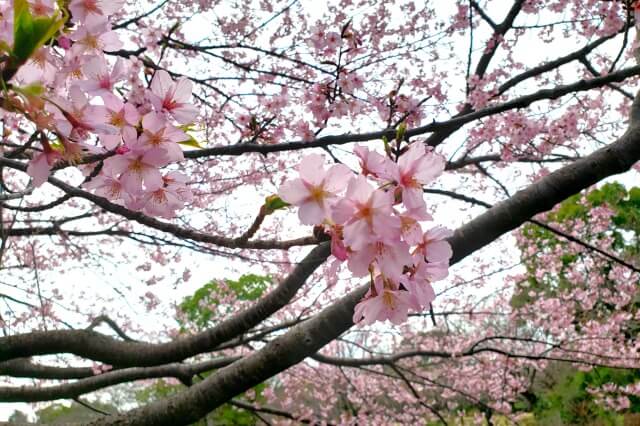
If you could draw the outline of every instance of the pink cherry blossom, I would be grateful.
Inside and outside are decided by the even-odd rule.
[[[122,8],[124,4],[124,0],[71,0],[68,7],[72,15],[74,21],[79,22],[84,22],[90,19],[103,18],[116,12]]]
[[[68,140],[64,138],[60,138],[60,142],[63,148],[62,152],[62,156],[64,160],[71,164],[75,164],[79,163],[85,155],[99,153],[100,149],[94,146],[81,142],[75,142]]]
[[[595,181],[564,173],[596,160],[600,178],[640,158],[628,140],[634,134],[632,87],[637,78],[629,62],[640,62],[638,39],[631,44],[628,25],[640,26],[640,1],[527,0],[467,2],[382,2],[339,0],[314,5],[295,1],[195,2],[79,0],[26,0],[39,25],[45,26],[49,15],[63,24],[26,59],[13,54],[30,50],[14,45],[13,35],[31,31],[29,17],[14,13],[25,1],[0,0],[0,65],[5,82],[0,97],[3,244],[0,255],[3,342],[36,329],[43,341],[71,322],[71,336],[102,312],[141,342],[189,340],[211,324],[196,324],[170,291],[200,265],[211,292],[197,306],[216,326],[255,304],[232,290],[200,256],[234,257],[221,268],[228,272],[267,274],[287,284],[310,273],[291,302],[260,323],[224,340],[224,353],[250,374],[238,376],[234,367],[209,376],[213,385],[234,375],[242,402],[287,413],[282,422],[320,424],[419,424],[464,418],[470,425],[490,422],[525,423],[538,413],[526,404],[542,376],[552,386],[577,372],[608,366],[617,372],[634,372],[640,365],[637,325],[640,318],[633,228],[620,226],[618,210],[607,198],[579,194],[566,201],[573,207],[538,213],[562,198],[556,187],[577,189]],[[472,195],[494,203],[499,186],[512,193],[521,190],[545,202],[523,204],[517,217],[484,215],[481,221],[500,233],[534,214],[562,232],[535,232],[526,224],[449,275],[453,240],[466,254],[496,237],[463,226],[454,238],[428,214],[454,224],[471,222],[479,211],[453,193]],[[148,309],[175,308],[177,323],[161,311],[149,312],[159,324],[131,319],[138,308],[108,311],[117,302],[109,288],[91,295],[92,280],[65,292],[50,285],[60,274],[95,264],[133,278],[113,287],[133,305],[137,300]],[[313,354],[329,334],[342,336],[323,346],[315,359],[291,366],[265,387],[250,390],[253,358],[293,349]],[[596,411],[625,418],[640,396],[640,383],[621,384],[589,382],[584,403],[598,405]],[[449,156],[452,168],[438,186],[446,190],[434,197],[423,189],[443,172],[445,162],[426,142]],[[324,249],[330,236],[332,260],[304,259],[299,244],[321,244],[312,254]],[[25,394],[39,386],[7,376],[1,393]],[[276,192],[293,205],[271,212],[258,199]],[[638,191],[615,187],[625,209],[637,201]],[[367,281],[369,291],[353,311],[352,290]],[[388,320],[395,323],[350,331],[345,312],[360,326]],[[158,405],[126,414],[141,424]],[[305,155],[323,150],[354,171],[330,164],[327,157]],[[103,340],[117,338],[107,326],[88,333]],[[407,129],[406,137],[383,141],[399,124]],[[69,368],[79,353],[50,359]],[[184,147],[191,131],[206,148]],[[46,181],[53,167],[60,170],[47,188],[31,190]],[[162,294],[135,286],[138,275]],[[140,367],[142,353],[120,367]],[[206,352],[188,354],[194,362],[208,360]],[[276,367],[288,367],[293,358],[284,354]],[[605,144],[611,146],[591,157],[592,151]],[[14,28],[14,16],[20,16],[22,27]],[[515,195],[503,207],[523,200]],[[275,281],[265,291],[282,289]]]
[[[311,130],[309,122],[300,120],[296,125],[294,130],[296,135],[303,141],[307,142],[311,141],[315,139],[315,133]]]
[[[412,246],[417,245],[423,241],[423,233],[420,221],[432,220],[432,217],[425,210],[419,209],[410,210],[397,214],[401,222],[401,231],[402,239]]]
[[[105,19],[99,19],[91,22],[88,22],[77,28],[74,32],[69,35],[69,38],[74,41],[71,51],[73,55],[94,54],[102,54],[103,51],[110,52],[120,49],[123,45],[116,32],[110,30],[110,23]]]
[[[70,80],[76,80],[80,81],[84,76],[83,68],[85,63],[92,56],[86,55],[67,54],[64,58],[61,68],[57,74],[55,80],[57,85],[64,84]]]
[[[174,217],[176,211],[184,207],[185,202],[186,186],[177,184],[176,180],[177,176],[167,178],[163,179],[161,184],[155,188],[151,187],[143,194],[139,197],[135,204],[135,209],[143,209],[146,214],[168,218]],[[174,182],[171,185],[167,184],[167,180]]]
[[[104,100],[107,115],[107,119],[106,123],[114,127],[117,131],[113,134],[99,134],[102,145],[109,149],[114,149],[122,142],[124,133],[129,133],[129,140],[134,140],[137,136],[135,128],[138,124],[140,120],[140,116],[137,110],[132,104],[123,102],[116,97],[108,96],[104,98]]]
[[[325,51],[324,52],[325,55],[329,55],[335,53],[341,44],[341,38],[340,34],[334,31],[329,31],[331,32],[326,33],[323,41]]]
[[[310,225],[319,224],[330,216],[330,208],[339,193],[343,191],[351,172],[348,168],[340,164],[336,164],[325,170],[324,165],[324,156],[313,154],[303,158],[298,168],[300,178],[288,181],[279,189],[279,196],[285,201],[299,207],[298,214],[302,223]]]
[[[436,299],[436,295],[430,281],[422,279],[421,277],[413,277],[410,279],[406,280],[403,284],[410,294],[411,306],[412,309],[419,312],[427,308]]]
[[[127,205],[131,205],[133,199],[129,193],[124,188],[120,180],[110,174],[110,171],[104,171],[84,185],[86,189],[94,190],[96,194],[116,202],[120,201]]]
[[[189,177],[183,173],[177,171],[173,171],[163,176],[163,181],[166,188],[176,194],[180,199],[184,203],[191,203],[194,197],[192,192],[188,185]]]
[[[356,305],[353,318],[354,323],[361,322],[366,325],[371,324],[376,321],[383,321],[388,320],[395,324],[401,324],[407,320],[408,310],[412,302],[410,294],[406,291],[400,290],[398,285],[378,274],[374,281],[374,285],[360,302]]]
[[[342,235],[342,227],[338,225],[334,225],[329,227],[327,231],[331,237],[331,252],[334,257],[340,261],[345,261],[348,257],[348,252],[343,242]]]
[[[54,12],[55,8],[55,0],[29,0],[30,8],[33,14],[37,16],[49,16]]]
[[[122,58],[117,59],[111,71],[109,71],[109,66],[103,58],[99,57],[94,57],[86,63],[83,69],[83,74],[86,79],[77,83],[78,87],[82,88],[86,93],[96,96],[101,96],[103,99],[108,97],[117,98],[113,93],[115,84],[122,80],[126,74],[125,64]]]
[[[353,152],[358,156],[363,175],[376,177],[384,175],[388,167],[392,167],[388,159],[380,154],[365,147],[357,144],[354,148]]]
[[[160,148],[151,148],[153,149],[143,150],[138,149],[132,150],[122,155],[117,155],[104,161],[111,169],[115,175],[119,175],[119,180],[127,192],[133,195],[141,193],[145,189],[156,189],[162,186],[163,182],[159,167],[163,167],[169,163],[169,159],[165,150]]]
[[[424,233],[422,240],[418,245],[416,252],[421,254],[428,262],[448,262],[452,255],[452,250],[450,244],[445,240],[453,235],[452,231],[442,227],[435,227]]]
[[[36,188],[41,185],[46,181],[53,166],[57,161],[62,159],[62,154],[58,151],[53,149],[46,139],[42,139],[41,142],[43,148],[43,152],[38,154],[30,161],[26,171],[33,179],[33,184]]]
[[[320,50],[324,48],[325,40],[325,28],[320,25],[316,25],[311,28],[311,36],[308,40],[308,44],[313,47],[317,50]]]
[[[13,27],[13,18],[14,14],[13,11],[12,2],[5,2],[0,4],[0,41],[5,42],[9,46],[13,45],[13,36],[14,32]]]
[[[361,249],[376,238],[387,241],[394,241],[396,237],[396,231],[400,229],[400,220],[391,214],[394,201],[393,193],[389,191],[375,190],[362,175],[352,179],[349,183],[345,197],[337,203],[333,211],[333,220],[339,224],[344,224],[344,239],[346,244],[356,251]]]
[[[442,280],[448,276],[449,263],[448,261],[436,262],[426,262],[419,260],[415,260],[417,267],[416,265],[414,276],[418,279],[430,282],[434,282]]]
[[[155,73],[152,81],[149,96],[151,103],[156,111],[168,114],[181,124],[187,124],[193,122],[199,113],[196,107],[189,103],[192,91],[192,84],[187,78],[180,78],[177,82],[173,82],[169,74],[165,70],[160,70]]]
[[[410,145],[409,149],[401,156],[396,167],[389,167],[387,170],[387,176],[396,182],[402,191],[403,202],[408,209],[423,209],[426,207],[424,202],[423,185],[430,183],[444,171],[445,163],[444,159],[440,156],[431,152],[427,152],[426,149],[422,143],[417,142]]]
[[[364,82],[362,79],[357,73],[353,72],[345,72],[340,78],[339,83],[340,87],[347,93],[353,93],[357,89],[363,88]]]
[[[88,133],[94,131],[106,134],[114,134],[118,130],[113,126],[106,123],[107,112],[105,107],[101,106],[91,105],[83,91],[77,86],[72,86],[69,90],[69,95],[71,102],[58,100],[56,112],[61,118],[56,121],[56,126],[59,132],[65,137],[73,139],[82,139],[86,137]]]
[[[371,263],[375,260],[377,268],[387,277],[395,280],[399,280],[403,274],[404,266],[414,264],[409,251],[409,245],[401,241],[397,241],[391,244],[386,244],[381,241],[373,241],[354,251],[349,255],[348,264],[349,270],[356,276],[364,276],[368,274],[371,267]]]
[[[68,50],[71,48],[72,44],[72,42],[70,38],[66,36],[59,36],[57,40],[58,43],[63,49]]]
[[[151,112],[143,116],[142,123],[143,131],[138,140],[138,146],[145,148],[163,148],[166,152],[170,162],[180,161],[184,159],[183,151],[178,143],[189,139],[187,135],[181,130],[171,125],[162,114]]]
[[[56,65],[58,61],[49,47],[42,47],[35,52],[27,63],[20,68],[14,80],[19,81],[23,84],[26,85],[38,82],[45,84],[54,84],[57,69]]]

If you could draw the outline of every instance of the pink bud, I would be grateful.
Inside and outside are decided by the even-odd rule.
[[[72,43],[71,39],[65,36],[60,36],[57,40],[60,47],[61,47],[66,50],[70,49],[72,45]]]
[[[341,261],[345,261],[348,257],[348,253],[346,248],[342,240],[336,233],[332,233],[331,238],[331,252],[335,257]]]
[[[119,146],[115,149],[115,153],[121,155],[123,155],[131,151],[132,150],[128,147],[123,145],[124,146]]]

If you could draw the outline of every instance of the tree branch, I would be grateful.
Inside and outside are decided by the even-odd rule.
[[[323,243],[312,250],[277,287],[249,308],[223,321],[216,326],[195,335],[178,339],[171,342],[157,344],[119,340],[103,334],[88,330],[63,330],[39,331],[0,338],[0,361],[4,361],[28,356],[61,353],[68,353],[120,367],[135,366],[154,366],[180,361],[198,354],[211,351],[223,343],[246,332],[283,307],[292,299],[308,278],[326,259],[330,253],[329,243]]]
[[[193,364],[183,364],[175,363],[154,367],[132,368],[109,371],[104,373],[80,379],[74,382],[54,386],[18,387],[0,387],[0,402],[31,402],[48,401],[60,399],[75,399],[82,395],[112,386],[137,380],[167,377],[173,377],[187,385],[191,384],[194,375],[229,365],[241,357],[228,357],[230,358],[215,359]]]

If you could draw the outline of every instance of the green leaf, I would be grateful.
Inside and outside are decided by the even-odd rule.
[[[158,379],[155,383],[135,393],[135,398],[138,402],[146,404],[147,403],[166,398],[177,393],[185,387],[180,384],[171,384],[164,379]]]
[[[238,299],[251,301],[256,300],[262,296],[272,281],[272,277],[252,274],[244,274],[237,281],[231,280],[226,280],[226,283],[229,287],[236,295]]]
[[[178,128],[186,133],[190,131],[192,131],[196,130],[196,127],[194,123],[186,123],[188,124],[184,124],[177,126]]]
[[[396,133],[396,140],[397,142],[401,142],[403,140],[406,133],[407,127],[406,122],[403,121],[398,127]]]
[[[193,136],[189,135],[189,139],[184,141],[178,142],[180,144],[186,146],[192,147],[198,149],[202,149],[204,148]]]
[[[264,213],[267,215],[271,214],[277,210],[282,209],[291,205],[282,200],[279,196],[275,195],[270,196],[266,197],[264,207]]]
[[[0,41],[0,53],[5,53],[10,54],[12,49],[11,48],[5,41]]]
[[[41,84],[37,83],[33,83],[26,86],[17,87],[13,86],[13,90],[24,95],[29,96],[39,96],[44,93],[45,89]]]
[[[64,19],[60,18],[58,11],[53,17],[34,17],[29,10],[29,6],[26,0],[14,0],[14,44],[12,54],[19,64],[25,63],[35,51],[42,46],[55,35],[64,23]]]
[[[225,295],[234,295],[238,300],[249,301],[257,300],[265,293],[272,282],[271,276],[266,276],[251,274],[246,274],[241,276],[236,280],[224,279],[224,286],[220,280],[213,280],[196,290],[194,294],[185,298],[179,306],[180,311],[184,314],[184,317],[178,320],[183,331],[189,328],[194,327],[199,330],[210,326],[210,322],[229,313],[232,307],[227,304],[221,304],[220,299],[224,299]]]
[[[629,201],[630,201],[634,204],[640,206],[640,188],[634,187],[629,190]]]

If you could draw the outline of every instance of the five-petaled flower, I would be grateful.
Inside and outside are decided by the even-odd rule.
[[[151,92],[149,92],[149,97],[154,109],[158,112],[167,114],[174,118],[179,124],[187,124],[193,122],[198,115],[198,111],[196,107],[189,103],[192,91],[192,84],[187,78],[181,78],[176,82],[173,81],[168,73],[163,70],[158,70],[154,76],[151,85]]]
[[[320,155],[313,154],[303,158],[298,168],[300,178],[288,181],[280,187],[279,195],[285,201],[299,207],[298,214],[300,219],[303,224],[313,225],[321,223],[330,216],[330,207],[335,201],[339,193],[343,191],[351,172],[345,165],[336,164],[325,170],[323,166],[324,158]]]

